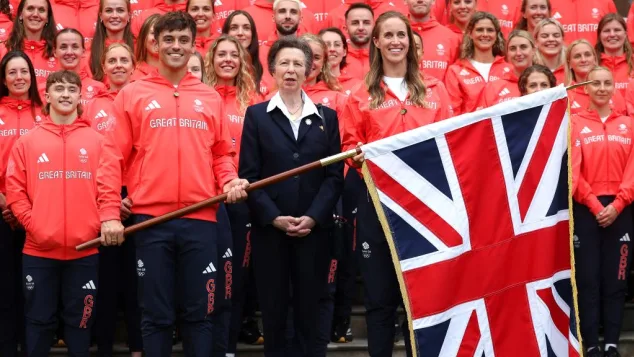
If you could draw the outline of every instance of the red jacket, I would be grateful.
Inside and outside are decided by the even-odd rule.
[[[240,111],[237,99],[237,92],[235,86],[217,85],[214,88],[216,89],[224,103],[224,111],[232,146],[236,154],[233,158],[235,166],[238,167],[239,161],[239,151],[241,143],[242,132],[244,121],[244,112]]]
[[[131,76],[130,80],[131,82],[145,77],[151,74],[158,73],[158,69],[155,67],[150,65],[145,62],[139,62],[136,67],[135,70]]]
[[[86,105],[90,100],[92,100],[99,91],[105,88],[104,83],[94,80],[86,67],[82,67],[79,73],[82,82],[82,86],[80,102],[82,105]],[[45,95],[46,89],[45,82],[40,82],[38,86],[38,90],[41,98],[44,103],[45,100]]]
[[[369,109],[370,97],[369,93],[364,85],[358,87],[348,98],[341,119],[343,123],[342,145],[343,151],[355,148],[359,142],[366,144],[438,121],[446,119],[442,111],[424,106],[416,106],[407,99],[402,103],[385,84],[380,83],[385,92],[385,101],[376,109]]]
[[[614,80],[615,88],[624,96],[627,89],[629,80],[632,74],[629,69],[626,57],[625,55],[617,56],[612,56],[602,53],[600,56],[600,65],[606,67],[612,72]]]
[[[141,12],[137,16],[132,19],[131,30],[135,37],[138,37],[141,28],[143,24],[147,18],[154,14],[165,15],[167,12],[180,11],[186,12],[186,2],[169,5],[162,1],[157,0],[155,4],[150,8]]]
[[[188,73],[176,87],[156,73],[129,84],[120,91],[114,102],[114,130],[108,132],[108,138],[115,142],[121,153],[120,163],[127,168],[129,196],[134,203],[132,213],[156,216],[185,207],[217,195],[217,189],[237,177],[234,161],[235,152],[232,147],[228,126],[224,117],[222,100],[216,91],[203,84],[200,80]],[[215,221],[217,207],[209,207],[186,216],[190,218]],[[121,171],[110,177],[114,184],[121,185]]]
[[[214,0],[214,13],[216,14],[216,18],[220,26],[222,26],[229,15],[236,10],[247,8],[252,3],[248,0]]]
[[[8,39],[13,27],[13,21],[9,19],[9,17],[5,14],[4,13],[0,13],[0,41],[5,41]]]
[[[73,28],[78,30],[84,37],[85,43],[90,43],[94,35],[98,18],[99,0],[51,0],[51,3],[55,17],[57,31],[67,28]]]
[[[594,46],[597,39],[597,31],[599,20],[609,13],[616,13],[617,11],[613,1],[607,0],[551,0],[552,10],[552,18],[558,21],[563,25],[565,33],[564,41],[569,44],[578,39],[586,39]]]
[[[0,193],[6,194],[5,181],[5,177],[6,165],[8,161],[11,150],[18,138],[25,134],[41,122],[41,108],[35,107],[35,117],[31,111],[31,100],[22,101],[8,97],[3,97],[0,101],[0,136],[2,139],[2,145],[0,145]]]
[[[488,84],[468,59],[464,59],[459,60],[454,64],[449,66],[444,82],[451,98],[453,110],[455,115],[472,112],[476,110],[480,101],[480,97],[486,87],[490,85],[495,81],[503,77],[504,73],[512,71],[511,66],[505,62],[503,57],[497,57],[494,61],[490,70]]]
[[[113,103],[118,92],[111,92],[104,86],[96,95],[84,108],[84,111],[82,116],[91,122],[91,127],[97,131],[105,135],[105,133],[108,129],[112,129],[112,125],[114,124],[114,112]]]
[[[571,114],[578,114],[589,109],[590,101],[590,97],[585,91],[585,87],[578,87],[568,91],[568,95],[570,106],[570,110]],[[627,111],[627,106],[625,100],[619,91],[615,91],[613,96],[610,101],[610,105],[613,111],[617,114],[622,115],[626,115]]]
[[[336,111],[339,118],[342,113],[347,99],[346,95],[340,92],[329,89],[324,82],[319,82],[313,85],[304,85],[303,89],[308,96],[315,105],[320,104]]]
[[[479,107],[484,108],[492,106],[521,96],[518,85],[518,78],[513,70],[505,73],[500,80],[491,83],[487,85],[482,95]]]
[[[346,64],[346,67],[340,70],[340,75],[337,79],[342,87],[342,91],[348,96],[353,90],[356,86],[360,85],[363,81],[362,79],[352,76],[348,72],[348,67]]]
[[[313,13],[315,22],[320,29],[325,28],[327,24],[327,20],[332,9],[334,9],[344,3],[343,0],[303,0],[301,3],[302,7],[302,11],[306,8]]]
[[[445,85],[435,77],[424,74],[423,79],[426,89],[426,95],[425,102],[427,103],[427,107],[432,110],[438,112],[434,117],[439,117],[444,119],[453,117],[454,113],[449,95]]]
[[[144,10],[151,9],[153,6],[155,2],[154,0],[130,0],[131,12],[131,17],[132,19],[136,17],[141,14]]]
[[[268,38],[268,36],[276,31],[276,26],[273,20],[273,3],[266,0],[255,0],[252,5],[243,10],[249,13],[257,25],[257,29],[260,45],[262,45]],[[307,9],[302,9],[302,17],[298,29],[300,33],[318,33],[319,28],[315,22],[313,13]]]
[[[363,80],[370,69],[369,49],[356,49],[351,46],[348,49],[346,60],[346,65],[345,69],[349,76]]]
[[[219,27],[217,22],[213,22],[211,32],[209,37],[196,36],[195,43],[195,47],[197,52],[198,52],[205,58],[212,44],[221,34],[221,27]]]
[[[573,194],[575,200],[588,207],[595,216],[604,208],[596,197],[607,195],[617,196],[612,204],[619,213],[634,200],[634,180],[632,146],[632,118],[612,113],[603,124],[596,111],[585,111],[572,116],[572,138],[573,146],[572,155],[573,179],[577,182],[573,185],[576,189]]]
[[[521,13],[521,0],[482,0],[477,2],[477,10],[491,13],[498,19],[504,38],[508,38],[508,36],[522,16]]]
[[[430,75],[442,81],[445,77],[445,74],[449,65],[454,63],[459,56],[461,40],[463,39],[447,28],[441,25],[433,16],[429,21],[422,23],[412,22],[412,30],[418,33],[424,39],[424,53],[421,62],[421,67],[425,73]]]
[[[407,9],[402,6],[398,7],[395,4],[399,2],[399,0],[394,1],[376,0],[345,0],[342,4],[330,11],[326,22],[327,26],[322,27],[336,27],[340,29],[347,35],[347,31],[344,30],[345,24],[345,12],[349,9],[350,5],[359,2],[363,2],[370,6],[373,10],[375,20],[383,13],[389,11],[402,11],[403,13],[407,13]]]
[[[24,226],[27,233],[23,252],[28,255],[59,260],[71,260],[97,254],[97,248],[80,251],[75,250],[75,246],[99,236],[101,222],[120,219],[120,187],[114,187],[105,183],[106,179],[115,173],[117,167],[113,148],[107,145],[103,136],[91,129],[89,121],[79,118],[71,125],[56,125],[47,117],[40,125],[17,141],[12,151],[7,170],[7,203],[20,223]]]
[[[46,44],[44,40],[38,41],[24,40],[22,50],[29,58],[33,64],[36,77],[38,84],[45,83],[47,78],[50,73],[55,72],[58,68],[58,62],[55,57],[44,57],[45,54]],[[0,58],[4,56],[8,51],[8,50],[3,42],[0,46]]]

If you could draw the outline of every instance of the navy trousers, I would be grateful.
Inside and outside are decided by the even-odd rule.
[[[95,318],[96,300],[98,285],[98,257],[96,254],[84,258],[66,261],[36,257],[27,255],[23,255],[23,288],[25,300],[26,332],[26,348],[28,357],[45,357],[49,355],[52,339],[58,324],[58,309],[60,301],[62,306],[61,315],[64,326],[64,335],[69,357],[88,357],[91,337],[91,328]]]
[[[219,273],[224,269],[219,260],[218,228],[215,222],[192,219],[176,219],[138,232],[135,236],[139,301],[142,311],[141,329],[145,354],[149,356],[170,357],[172,350],[172,334],[178,318],[185,356],[210,357],[214,344],[214,326],[213,319],[221,315],[215,314],[217,301],[226,293],[219,286]],[[152,217],[145,215],[132,215],[132,221],[135,225]]]

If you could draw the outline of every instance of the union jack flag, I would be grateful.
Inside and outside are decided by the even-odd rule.
[[[413,349],[417,356],[513,357],[518,356],[579,356],[580,344],[576,331],[571,275],[568,186],[568,122],[566,89],[560,86],[371,143],[362,147],[366,160],[364,175],[391,248],[412,331]]]

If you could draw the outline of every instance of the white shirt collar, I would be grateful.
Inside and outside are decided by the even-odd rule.
[[[313,114],[317,115],[321,118],[316,106],[302,89],[301,95],[304,100],[304,104],[301,116],[293,121],[299,121]],[[292,121],[290,113],[282,100],[280,95],[278,91],[270,100],[267,106],[267,112],[270,112],[276,108],[279,108],[288,119]]]

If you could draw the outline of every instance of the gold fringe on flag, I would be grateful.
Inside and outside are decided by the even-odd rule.
[[[580,324],[578,300],[578,293],[576,281],[576,274],[574,248],[574,228],[573,205],[572,189],[573,185],[572,152],[572,118],[570,112],[570,101],[568,100],[567,104],[568,126],[568,133],[567,137],[568,145],[568,160],[567,164],[568,168],[568,198],[569,220],[569,235],[570,249],[571,279],[572,293],[574,309],[574,313],[569,317],[575,319],[576,332],[579,343],[580,352],[580,356],[584,356],[584,350],[580,328]],[[584,85],[591,82],[590,81],[582,83],[576,86]],[[575,88],[571,86],[566,88],[569,90]]]

